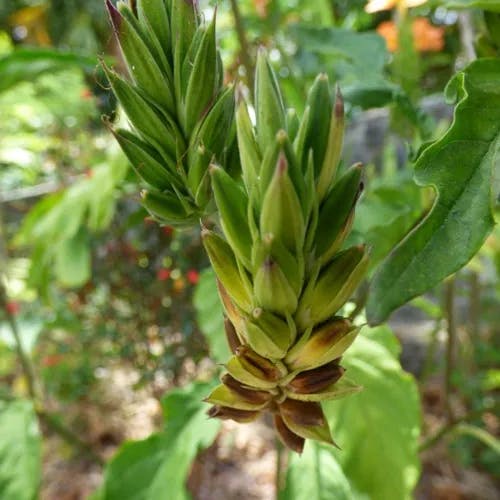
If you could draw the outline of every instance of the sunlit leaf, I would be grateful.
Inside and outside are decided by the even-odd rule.
[[[206,405],[200,401],[210,392],[210,384],[192,384],[182,389],[175,389],[164,398],[163,402],[166,424],[164,430],[142,441],[128,442],[122,446],[106,468],[103,487],[96,497],[102,500],[183,500],[189,498],[185,487],[186,479],[192,463],[199,450],[209,446],[218,432],[220,421],[209,420],[205,413]]]
[[[408,301],[430,289],[445,278],[465,265],[477,252],[494,226],[492,207],[494,198],[492,180],[499,166],[500,128],[500,59],[482,59],[473,63],[451,80],[446,91],[449,98],[457,97],[459,101],[456,107],[454,121],[448,131],[441,139],[423,148],[415,164],[415,181],[422,186],[432,185],[438,193],[431,211],[415,229],[402,241],[382,264],[372,283],[367,306],[368,319],[371,324],[380,324],[396,309]]]
[[[372,500],[409,500],[419,477],[418,440],[420,429],[420,410],[417,386],[412,376],[404,372],[398,360],[400,349],[399,343],[388,327],[379,327],[374,329],[364,328],[358,338],[348,351],[342,361],[350,378],[365,389],[359,393],[346,398],[325,403],[324,408],[332,428],[333,437],[342,450],[330,449],[349,481],[355,499],[368,498]],[[332,495],[332,499],[343,498]]]
[[[0,402],[0,498],[16,500],[32,500],[36,498],[41,476],[41,443],[36,415],[32,403],[27,401],[18,400],[10,402]]]
[[[74,67],[81,67],[90,70],[96,66],[96,62],[94,57],[88,57],[69,52],[60,51],[52,49],[19,49],[6,56],[0,58],[0,73],[2,76],[0,80],[0,92],[3,92],[16,85],[23,82],[30,82],[41,75],[50,72],[54,72]]]
[[[474,8],[478,8],[494,12],[500,12],[500,0],[445,0],[440,3],[447,8],[461,9]]]

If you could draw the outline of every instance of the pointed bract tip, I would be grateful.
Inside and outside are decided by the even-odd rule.
[[[115,33],[118,34],[121,25],[122,17],[120,13],[113,3],[109,0],[106,0],[105,4]]]
[[[288,137],[288,136],[285,130],[282,129],[278,131],[276,135],[276,139],[279,144],[284,144],[286,141]]]
[[[345,110],[344,107],[344,102],[342,94],[339,86],[337,84],[336,90],[335,111],[335,115],[338,119],[344,117]]]
[[[212,175],[216,173],[218,171],[222,169],[217,165],[213,163],[211,163],[208,169],[210,174]]]
[[[286,157],[284,153],[282,152],[281,152],[278,159],[277,166],[277,173],[281,175],[283,175],[288,169],[288,162]]]

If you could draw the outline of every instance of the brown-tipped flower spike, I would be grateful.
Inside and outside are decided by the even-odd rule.
[[[238,182],[216,167],[210,169],[215,199],[219,212],[221,231],[215,246],[216,237],[208,234],[204,240],[219,281],[219,291],[226,315],[226,326],[234,355],[226,365],[227,373],[206,400],[214,405],[208,412],[212,416],[226,418],[234,411],[250,412],[251,416],[266,411],[273,413],[277,434],[287,447],[301,454],[306,439],[312,439],[335,445],[320,401],[344,397],[361,389],[343,375],[345,371],[340,364],[341,357],[355,339],[359,329],[338,314],[366,273],[368,258],[364,245],[343,249],[354,215],[355,205],[361,191],[361,168],[357,164],[340,176],[336,175],[342,147],[344,120],[342,96],[338,90],[333,103],[327,77],[320,74],[310,91],[305,114],[299,123],[287,123],[287,117],[296,118],[296,114],[284,111],[281,93],[271,66],[261,50],[257,64],[255,99],[257,122],[254,128],[245,104],[239,96],[236,112],[237,133],[243,180]],[[233,419],[242,422],[242,416],[238,413]]]
[[[307,438],[335,445],[320,402],[356,393],[360,388],[345,376],[340,359],[358,335],[358,328],[342,315],[342,308],[366,274],[369,259],[364,245],[344,248],[353,221],[355,206],[361,192],[361,165],[356,165],[337,175],[344,131],[344,107],[340,91],[332,92],[326,74],[319,75],[310,89],[303,117],[286,109],[278,81],[264,51],[259,51],[256,65],[255,124],[240,91],[235,102],[233,88],[222,89],[222,67],[215,40],[215,19],[207,25],[202,24],[195,0],[149,0],[119,1],[116,7],[106,0],[113,27],[130,73],[127,79],[106,68],[107,76],[131,124],[131,130],[113,130],[116,137],[138,174],[152,187],[143,192],[143,204],[157,220],[185,226],[217,208],[218,226],[202,229],[202,239],[215,272],[225,315],[225,334],[232,352],[220,382],[207,397],[209,417],[245,423],[254,420],[263,412],[271,412],[278,437],[292,450],[301,454]]]

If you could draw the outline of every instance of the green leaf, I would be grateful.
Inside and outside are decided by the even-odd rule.
[[[41,442],[36,415],[31,402],[22,400],[7,402],[0,402],[0,498],[12,500],[32,500],[36,498],[41,476]]]
[[[284,490],[280,492],[279,500],[351,500],[353,496],[349,482],[332,452],[331,449],[312,441],[308,441],[301,456],[295,454],[291,455],[287,470],[286,483]]]
[[[330,448],[330,452],[339,463],[352,488],[354,499],[368,498],[372,500],[409,500],[419,477],[418,440],[420,429],[420,409],[418,391],[414,379],[402,370],[398,358],[400,351],[399,343],[388,327],[379,327],[373,329],[365,328],[343,358],[342,365],[346,368],[349,378],[364,387],[363,391],[347,398],[325,403],[324,409],[332,429],[332,436],[342,450]],[[332,500],[346,496],[331,496]]]
[[[189,498],[185,488],[185,484],[192,462],[200,449],[210,446],[218,431],[221,422],[214,420],[209,420],[205,414],[206,405],[200,401],[209,394],[212,384],[199,383],[171,391],[164,399],[162,403],[166,421],[165,429],[143,441],[129,442],[122,446],[106,468],[103,487],[96,497],[102,500],[181,500]]]
[[[440,3],[442,3],[444,7],[451,9],[459,9],[478,8],[494,12],[500,12],[500,0],[446,0]]]
[[[2,77],[0,80],[0,92],[3,92],[16,85],[23,82],[30,82],[42,74],[50,72],[51,73],[77,66],[85,69],[92,70],[96,65],[95,57],[87,57],[68,52],[59,51],[52,49],[43,49],[19,49],[4,57],[0,58],[0,73]]]
[[[297,23],[288,27],[291,38],[296,44],[298,48],[293,60],[296,66],[293,71],[299,74],[304,74],[309,77],[314,77],[320,72],[327,72],[332,81],[339,83],[346,101],[364,108],[376,106],[382,106],[394,100],[401,91],[398,86],[386,80],[384,72],[389,56],[384,38],[374,32],[367,32],[359,33],[346,29],[321,27]]]
[[[198,325],[205,336],[209,346],[212,359],[219,363],[223,363],[227,361],[231,355],[228,347],[224,330],[223,310],[216,288],[215,279],[215,275],[212,269],[208,268],[200,274],[200,279],[194,294],[194,306],[196,310]]]
[[[442,138],[423,148],[415,164],[415,180],[421,186],[433,186],[438,193],[431,211],[415,229],[398,245],[390,256],[383,262],[372,283],[367,305],[367,313],[370,324],[378,324],[384,321],[394,310],[413,298],[423,293],[465,265],[477,252],[494,226],[492,182],[494,171],[498,166],[498,154],[500,146],[500,59],[482,59],[474,62],[452,79],[446,89],[447,98],[458,97],[454,120],[450,128]]]
[[[76,287],[81,286],[87,282],[90,278],[91,272],[91,259],[88,232],[82,227],[72,238],[64,240],[59,244],[55,260],[55,273],[58,280],[64,285],[70,287]]]

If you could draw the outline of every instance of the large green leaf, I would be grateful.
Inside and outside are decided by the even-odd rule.
[[[55,264],[54,268],[57,279],[62,284],[69,287],[75,287],[82,286],[87,282],[91,275],[91,258],[89,244],[89,238],[87,230],[83,227],[71,238],[63,240],[59,245],[55,258]]]
[[[215,274],[210,268],[203,271],[200,276],[200,279],[194,294],[194,304],[197,315],[197,319],[199,326],[207,340],[212,358],[217,362],[222,363],[226,362],[230,356],[230,352],[227,343],[224,331],[223,312],[219,297],[216,290],[215,281]]]
[[[36,415],[31,402],[18,400],[10,402],[0,402],[0,498],[8,500],[32,500],[36,497],[41,477],[41,443]]]
[[[96,66],[95,58],[83,56],[69,52],[65,52],[52,49],[19,49],[4,57],[0,58],[0,93],[20,83],[32,81],[39,76],[49,72],[53,72],[77,66],[90,70]]]
[[[500,0],[446,0],[442,2],[443,6],[450,9],[454,8],[458,9],[473,8],[479,8],[490,11],[495,12],[500,12]]]
[[[347,398],[325,403],[324,408],[332,428],[332,435],[342,450],[329,448],[330,452],[339,463],[352,488],[354,499],[368,498],[372,500],[401,500],[410,499],[418,478],[420,469],[417,449],[420,429],[420,409],[418,391],[414,379],[403,371],[398,360],[400,348],[397,340],[388,327],[365,328],[343,359],[342,365],[346,367],[349,378],[364,387],[363,391]],[[343,491],[340,496],[330,496],[332,500],[342,499],[346,497]]]
[[[287,471],[285,489],[280,494],[280,500],[351,500],[353,496],[349,482],[336,459],[329,448],[309,440],[306,444],[304,451],[301,456],[295,454],[291,455]]]
[[[382,265],[373,280],[367,305],[367,313],[370,324],[378,324],[387,319],[391,312],[411,299],[423,293],[465,265],[481,247],[494,225],[492,207],[494,195],[492,189],[494,170],[499,168],[500,128],[500,59],[482,59],[474,62],[452,79],[446,88],[447,98],[459,98],[452,126],[442,138],[423,148],[415,164],[415,181],[422,186],[433,186],[438,193],[431,211],[423,220],[395,249]]]
[[[219,421],[208,419],[205,413],[207,407],[201,401],[210,391],[211,384],[198,383],[182,389],[173,390],[163,400],[166,425],[164,430],[142,441],[127,443],[121,447],[117,454],[107,466],[105,471],[104,484],[97,498],[101,500],[182,500],[189,498],[185,488],[186,479],[192,462],[201,448],[208,447],[214,439],[220,426]]]

